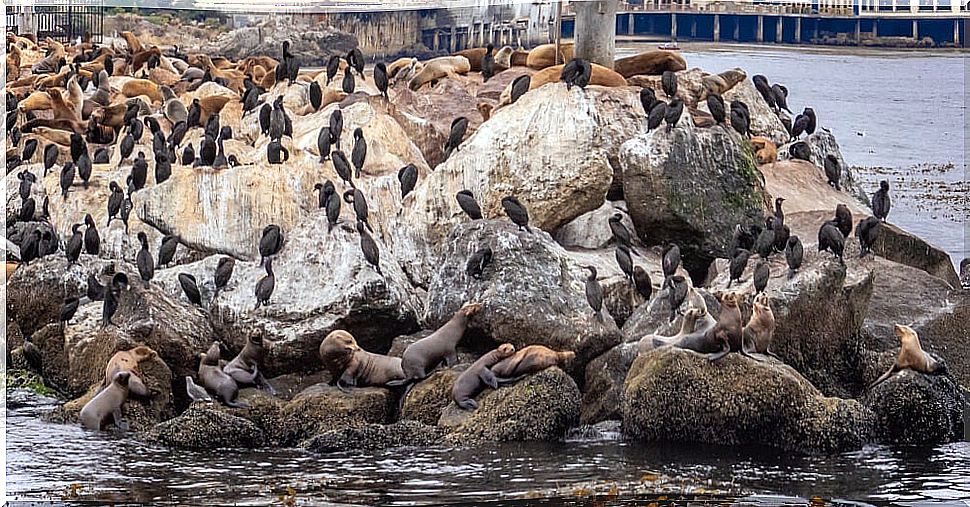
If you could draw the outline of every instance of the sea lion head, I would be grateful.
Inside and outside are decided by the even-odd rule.
[[[559,365],[564,365],[568,364],[575,359],[576,355],[574,351],[559,351],[555,352],[558,358]]]
[[[116,383],[125,388],[127,388],[129,383],[130,375],[128,371],[123,370],[117,372],[113,377],[112,382]]]
[[[344,370],[352,359],[356,351],[360,349],[352,335],[345,331],[341,330],[337,330],[330,333],[321,343],[319,350],[319,355],[323,364],[331,373],[335,375]]]
[[[728,85],[726,91],[732,88],[739,83],[745,80],[747,76],[743,70],[739,68],[729,69],[718,74]]]
[[[684,317],[688,320],[692,320],[696,321],[702,317],[707,313],[705,309],[699,308],[695,308],[691,307],[693,308],[688,309]]]
[[[724,305],[731,307],[736,307],[740,304],[741,296],[739,292],[733,291],[729,291],[725,293],[722,293],[718,296],[718,300]]]
[[[202,359],[202,363],[208,365],[218,365],[218,363],[221,353],[220,343],[217,341],[212,343],[207,352],[203,354]]]
[[[903,345],[914,342],[914,340],[919,347],[918,335],[911,327],[898,324],[894,324],[894,335],[900,340]]]
[[[458,311],[466,317],[470,317],[480,312],[482,305],[481,303],[465,303]]]
[[[513,52],[513,48],[510,46],[503,46],[494,56],[494,60],[497,65],[508,68],[512,67],[511,63],[511,59]]]
[[[496,354],[500,360],[512,356],[515,352],[515,348],[512,344],[506,343],[502,343],[496,350]]]
[[[764,291],[755,297],[753,306],[756,311],[771,311],[770,304],[770,300],[768,295]]]

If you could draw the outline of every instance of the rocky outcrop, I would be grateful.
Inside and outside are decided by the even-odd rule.
[[[436,425],[441,416],[443,409],[452,403],[451,391],[455,381],[461,373],[455,368],[450,368],[437,371],[424,380],[416,384],[410,391],[404,401],[401,418],[405,420],[414,420],[430,425]]]
[[[202,403],[195,403],[179,416],[159,424],[152,429],[148,436],[148,440],[177,449],[206,451],[222,448],[255,448],[264,445],[264,436],[262,431],[250,421],[219,410],[213,406]]]
[[[960,288],[960,281],[949,255],[941,249],[932,245],[923,239],[890,223],[881,223],[879,234],[873,246],[873,252],[877,255],[898,263],[917,268],[943,280],[953,288]]]
[[[861,400],[875,415],[876,436],[880,441],[897,444],[919,445],[934,444],[963,438],[964,412],[966,405],[963,392],[950,376],[932,376],[908,370],[904,370],[865,393]],[[894,354],[882,363],[887,369],[895,358]]]
[[[620,155],[623,172],[625,198],[639,238],[649,245],[675,240],[683,252],[685,267],[702,280],[710,260],[717,256],[727,257],[735,224],[762,221],[767,199],[762,175],[758,172],[749,146],[732,130],[717,128],[698,129],[687,126],[683,117],[679,127],[669,131],[663,128],[641,134],[623,144]]]
[[[246,27],[230,31],[219,37],[212,46],[204,49],[212,54],[218,54],[234,60],[239,60],[252,56],[270,55],[279,58],[281,43],[286,39],[291,43],[290,50],[300,61],[304,67],[325,67],[331,55],[344,56],[358,45],[356,38],[352,35],[321,24],[307,24],[297,27],[292,26],[295,18],[287,17],[285,22],[281,20],[271,20],[254,27]]]
[[[329,431],[349,427],[356,427],[368,424],[384,424],[390,422],[391,415],[397,404],[397,397],[392,395],[389,390],[381,388],[356,388],[346,393],[333,386],[320,384],[307,388],[284,406],[281,413],[283,423],[282,432],[282,439],[285,445],[294,445],[312,436]]]
[[[360,427],[346,428],[324,432],[311,438],[304,445],[308,450],[319,453],[329,453],[368,450],[372,451],[398,447],[427,447],[441,443],[446,433],[444,429],[428,425],[415,421],[404,420],[390,425],[369,424]]]
[[[568,429],[578,423],[580,407],[580,392],[570,377],[556,367],[529,376],[512,386],[487,391],[475,398],[480,407],[473,412],[463,411],[452,403],[444,409],[438,425],[450,430],[447,441],[463,445],[484,442],[508,441],[555,440],[562,438]]]
[[[451,157],[425,179],[421,180],[398,217],[389,217],[387,241],[396,252],[429,252],[425,255],[400,260],[411,278],[421,286],[428,283],[440,263],[435,251],[444,245],[454,225],[468,220],[454,199],[458,191],[466,189],[473,193],[487,218],[503,217],[501,198],[514,194],[527,208],[532,228],[552,231],[602,204],[614,173],[610,158],[638,127],[643,118],[632,109],[638,99],[633,89],[609,89],[567,90],[559,83],[543,89],[543,93],[528,93],[514,104],[499,109],[470,136]]]
[[[650,441],[659,440],[727,445],[764,445],[791,450],[828,452],[859,448],[870,439],[873,430],[872,413],[857,401],[825,397],[789,366],[751,360],[738,354],[730,354],[716,363],[711,363],[705,356],[681,349],[662,347],[636,359],[625,382],[622,408],[624,433],[633,438]]]
[[[519,348],[533,344],[544,345],[554,350],[571,350],[577,353],[570,372],[576,378],[582,378],[582,368],[593,358],[620,342],[620,331],[608,315],[599,321],[586,300],[584,289],[585,270],[574,264],[564,250],[544,231],[534,228],[531,233],[519,229],[508,220],[488,220],[471,222],[457,226],[444,244],[446,248],[441,265],[428,290],[428,320],[434,328],[447,321],[463,303],[473,301],[483,303],[482,311],[471,319],[470,327],[498,340],[510,343]],[[480,281],[466,274],[467,259],[477,250],[487,245],[494,254]]]

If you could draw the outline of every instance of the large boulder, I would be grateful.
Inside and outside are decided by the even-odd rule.
[[[532,228],[551,231],[602,205],[615,172],[609,160],[642,122],[642,115],[632,108],[638,99],[633,88],[604,89],[592,87],[584,92],[577,89],[567,91],[562,84],[553,84],[533,93],[528,93],[514,104],[499,109],[471,135],[449,159],[419,183],[412,195],[408,197],[400,214],[391,219],[386,240],[394,251],[425,253],[400,259],[412,280],[423,286],[427,284],[441,262],[434,246],[442,245],[455,225],[468,220],[454,199],[458,191],[466,189],[472,192],[488,219],[505,215],[500,203],[503,197],[514,195],[527,207]]]
[[[534,344],[544,345],[554,350],[570,350],[576,353],[570,373],[581,380],[583,368],[591,359],[619,343],[622,336],[613,319],[604,313],[602,320],[597,318],[586,300],[584,282],[587,272],[573,262],[566,252],[545,232],[534,228],[531,233],[522,230],[507,220],[483,220],[458,225],[445,242],[443,261],[428,290],[428,320],[433,328],[445,323],[464,302],[481,302],[484,308],[471,319],[470,327],[496,340],[510,343],[519,348]],[[468,257],[486,244],[492,249],[493,256],[479,281],[465,273]]]
[[[861,401],[875,413],[877,438],[883,442],[899,444],[923,445],[947,442],[963,438],[964,413],[966,404],[963,392],[950,376],[932,376],[905,369],[865,393]],[[894,355],[886,358],[882,366],[889,367],[895,359]]]
[[[682,349],[663,346],[635,359],[625,383],[622,405],[624,434],[634,438],[651,441],[673,441],[722,445],[764,445],[803,452],[830,452],[860,448],[871,438],[873,413],[856,401],[825,397],[791,367],[773,362],[758,362],[737,354],[730,354],[716,363],[710,362],[706,356]]]
[[[452,388],[460,373],[455,367],[437,371],[424,380],[416,384],[406,396],[402,409],[401,418],[405,420],[414,420],[430,425],[436,425],[441,416],[442,411],[452,402]]]
[[[716,256],[727,257],[735,224],[762,222],[767,200],[763,177],[758,171],[749,145],[733,130],[721,128],[692,128],[682,119],[679,127],[669,130],[662,128],[641,134],[623,144],[619,157],[623,168],[624,195],[639,238],[650,245],[671,241],[677,242],[683,252],[685,267],[698,279],[703,279],[710,261]]]
[[[240,350],[251,333],[259,333],[272,342],[263,366],[267,375],[316,370],[319,366],[318,347],[325,336],[336,328],[350,331],[365,349],[376,352],[386,352],[395,336],[415,330],[421,303],[414,293],[408,280],[377,236],[383,275],[379,274],[364,258],[359,245],[359,236],[346,225],[339,225],[328,234],[326,213],[318,210],[295,229],[284,231],[286,238],[282,251],[274,260],[275,288],[268,305],[255,310],[254,286],[266,273],[257,262],[237,261],[228,286],[213,301],[214,287],[213,274],[218,263],[218,256],[159,272],[156,283],[173,298],[184,299],[177,277],[179,273],[189,273],[195,276],[208,307],[212,322],[231,350]]]
[[[558,368],[553,367],[529,376],[512,386],[487,391],[475,398],[480,407],[473,412],[465,411],[452,404],[445,408],[438,423],[449,430],[448,441],[465,445],[480,442],[511,441],[527,441],[534,440],[545,441],[561,439],[571,427],[578,423],[580,408],[580,392],[571,378]]]
[[[249,420],[219,410],[214,406],[196,402],[179,416],[161,423],[154,427],[148,434],[148,440],[177,449],[208,451],[221,448],[255,448],[264,445],[264,436],[262,430]]]
[[[233,60],[239,60],[252,56],[279,55],[282,42],[286,40],[290,42],[290,50],[304,67],[325,67],[331,55],[344,56],[359,44],[353,35],[338,30],[325,24],[308,24],[292,25],[298,18],[288,17],[285,21],[272,19],[257,26],[245,27],[230,31],[220,36],[215,42],[203,49],[212,54],[217,54]]]
[[[923,239],[890,223],[881,223],[878,236],[873,246],[873,253],[877,255],[898,263],[917,268],[943,280],[953,288],[959,288],[961,284],[949,254]]]
[[[397,399],[389,390],[382,388],[356,388],[348,392],[344,392],[333,386],[319,384],[307,388],[284,406],[281,412],[282,424],[282,442],[286,445],[294,445],[316,434],[348,427],[355,427],[367,424],[388,424],[396,407]]]

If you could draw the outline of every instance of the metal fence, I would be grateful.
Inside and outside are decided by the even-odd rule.
[[[100,4],[94,5],[90,4],[40,5],[14,8],[8,5],[6,9],[6,30],[18,33],[35,33],[39,41],[49,37],[63,43],[70,43],[89,36],[93,42],[102,42],[103,36],[103,8]]]

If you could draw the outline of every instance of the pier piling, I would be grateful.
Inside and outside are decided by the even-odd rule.
[[[576,11],[575,32],[575,56],[612,69],[614,60],[616,27],[616,14],[618,6],[618,0],[600,0],[588,2],[579,2],[572,4]]]

